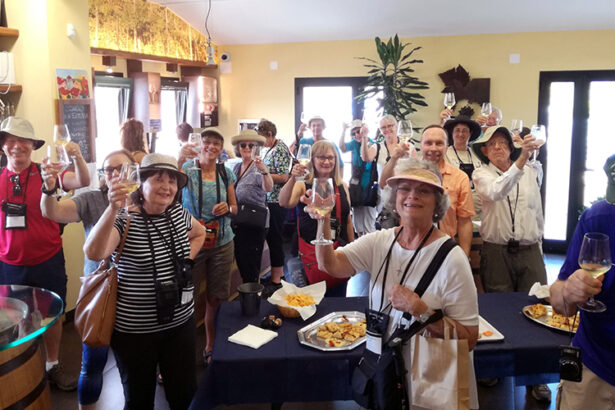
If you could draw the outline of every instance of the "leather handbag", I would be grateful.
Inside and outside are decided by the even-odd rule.
[[[268,217],[268,208],[248,203],[240,203],[238,205],[237,214],[232,217],[233,223],[240,226],[244,226],[256,229],[265,229]]]
[[[96,271],[86,276],[80,278],[82,283],[75,309],[74,325],[84,344],[93,347],[109,346],[113,332],[116,314],[117,289],[118,285],[116,266],[123,250],[131,219],[129,217],[117,252],[113,262],[113,266],[109,266],[109,259],[103,260]]]

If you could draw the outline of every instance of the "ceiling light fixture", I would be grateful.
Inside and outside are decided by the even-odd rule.
[[[207,48],[206,46],[207,62],[209,64],[215,64],[215,50],[211,43],[211,36],[208,29],[208,21],[211,9],[211,0],[208,0],[208,7],[205,22],[205,27],[207,35]]]

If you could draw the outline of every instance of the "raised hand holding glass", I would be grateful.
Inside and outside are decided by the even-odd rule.
[[[327,215],[333,208],[336,202],[334,186],[332,178],[314,178],[312,186],[312,201],[310,208],[317,212],[321,216]],[[324,226],[324,220],[319,218],[318,225],[317,238],[310,242],[314,245],[328,245],[333,244],[333,241],[324,238],[324,234],[323,230]]]

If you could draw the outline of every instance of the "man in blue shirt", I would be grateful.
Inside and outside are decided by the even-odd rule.
[[[612,268],[604,275],[594,279],[587,271],[580,268],[578,258],[584,234],[588,232],[602,232],[610,237],[611,256],[615,255],[615,154],[607,159],[604,167],[608,180],[606,200],[595,203],[583,213],[576,227],[574,235],[568,248],[566,259],[557,280],[550,289],[552,307],[559,313],[569,316],[576,312],[578,303],[584,303],[591,296],[607,305],[607,310],[600,313],[581,311],[579,327],[572,344],[580,349],[583,366],[581,382],[562,380],[558,397],[558,403],[561,399],[561,409],[601,409],[612,408],[615,401],[615,323],[615,276]]]
[[[309,120],[307,125],[302,123],[297,133],[298,142],[294,141],[289,148],[295,155],[300,144],[301,145],[313,145],[315,141],[325,140],[323,132],[326,127],[325,120],[319,116],[312,116]],[[334,144],[335,148],[338,153],[339,159],[340,171],[343,176],[343,160],[338,146]],[[313,137],[308,138],[303,136],[304,132],[308,127],[312,133]]]

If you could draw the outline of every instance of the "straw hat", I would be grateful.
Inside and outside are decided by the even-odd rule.
[[[241,131],[239,135],[234,136],[231,141],[232,145],[235,145],[241,142],[246,141],[253,141],[261,145],[264,145],[266,141],[266,138],[260,135],[254,130],[250,129],[246,129]]]
[[[425,169],[413,168],[406,170],[402,173],[391,177],[387,179],[387,185],[392,187],[393,185],[397,183],[401,180],[410,180],[419,182],[427,184],[434,187],[438,189],[442,192],[444,192],[442,185],[441,179],[434,173],[430,171]]]
[[[175,176],[177,181],[178,190],[183,188],[187,183],[187,175],[178,170],[177,162],[176,159],[171,156],[157,153],[151,153],[143,157],[139,171],[140,174],[143,178],[143,174],[151,172],[165,171]]]

